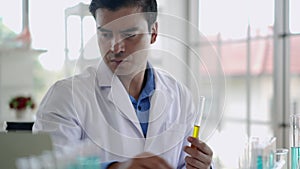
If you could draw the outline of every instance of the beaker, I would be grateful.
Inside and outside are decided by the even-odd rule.
[[[275,159],[277,166],[280,166],[280,169],[287,169],[288,167],[288,149],[283,148],[279,148],[277,149],[276,150],[275,155]]]

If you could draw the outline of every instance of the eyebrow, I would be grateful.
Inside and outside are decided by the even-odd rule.
[[[105,29],[102,27],[101,26],[97,27],[98,30],[102,32],[112,32],[112,31]]]
[[[121,33],[132,32],[139,30],[138,29],[138,27],[134,27],[124,30],[120,31]]]
[[[133,32],[138,30],[138,27],[134,27],[127,29],[119,31],[122,33],[131,32]],[[100,26],[96,28],[98,29],[98,30],[102,32],[113,32],[110,30],[108,30]]]

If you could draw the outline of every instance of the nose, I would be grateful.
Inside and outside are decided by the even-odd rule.
[[[111,47],[111,51],[113,51],[113,53],[117,54],[121,52],[124,52],[125,50],[125,45],[123,39],[122,40],[121,36],[118,35],[116,36],[113,38],[112,37]]]

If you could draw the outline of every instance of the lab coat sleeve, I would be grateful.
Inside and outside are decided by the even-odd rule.
[[[82,130],[78,122],[72,102],[72,86],[65,81],[59,81],[52,86],[44,97],[41,103],[37,112],[37,116],[33,128],[34,133],[40,132],[44,132],[49,133],[52,139],[55,148],[59,149],[66,146],[71,146],[79,142],[83,137]]]

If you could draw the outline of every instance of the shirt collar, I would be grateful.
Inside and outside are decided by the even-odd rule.
[[[101,87],[110,87],[111,85],[112,79],[114,76],[114,75],[108,67],[104,62],[105,61],[100,61],[102,62],[98,65],[96,73],[97,81],[98,85]],[[148,61],[147,64],[146,71],[146,75],[145,77],[147,81],[141,93],[141,94],[143,93],[150,97],[151,93],[152,92],[153,92],[155,88],[155,78],[154,71],[152,66]]]
[[[140,97],[141,99],[147,97],[151,96],[153,92],[155,89],[155,83],[154,72],[153,68],[150,63],[147,63],[146,76],[146,83],[143,89],[142,90]]]
[[[155,89],[155,81],[154,72],[153,68],[150,63],[147,63],[147,67],[145,73],[145,79],[143,80],[146,80],[145,86],[143,88],[139,97],[137,101],[141,101],[143,99],[148,97],[152,95]],[[129,96],[131,101],[133,102],[135,101],[134,96],[133,98],[130,94]]]

